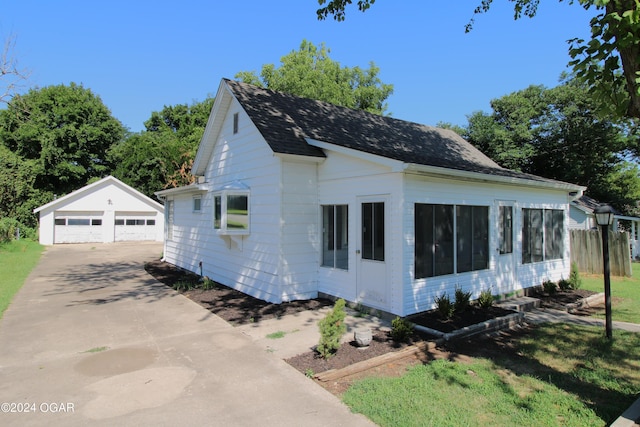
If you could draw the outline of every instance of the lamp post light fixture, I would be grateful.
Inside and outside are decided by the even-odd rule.
[[[602,231],[603,251],[603,260],[605,300],[605,321],[606,337],[611,340],[612,337],[611,299],[610,278],[610,269],[608,236],[609,228],[613,223],[615,213],[613,209],[610,205],[605,204],[598,207],[594,210],[597,223],[600,227]]]

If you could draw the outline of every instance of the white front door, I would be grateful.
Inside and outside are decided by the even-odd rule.
[[[497,215],[497,249],[496,276],[498,289],[492,289],[493,294],[505,292],[506,290],[515,288],[516,274],[516,256],[514,250],[515,209],[514,202],[510,201],[496,201]]]
[[[358,219],[359,224],[357,258],[357,302],[376,308],[387,309],[389,302],[389,289],[387,260],[388,256],[387,229],[388,214],[387,209],[387,197],[383,196],[358,197],[359,208]]]

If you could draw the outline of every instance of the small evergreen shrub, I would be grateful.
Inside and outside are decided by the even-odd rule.
[[[440,296],[434,298],[434,302],[436,305],[436,309],[442,318],[447,319],[452,318],[454,311],[454,306],[449,297],[448,294],[444,293]]]
[[[316,350],[324,359],[329,359],[340,347],[342,337],[346,332],[346,327],[344,320],[346,316],[344,299],[338,299],[335,304],[332,310],[328,312],[324,319],[320,320],[318,324],[320,331],[320,340]]]
[[[553,282],[549,280],[545,280],[542,284],[542,285],[544,292],[550,295],[554,295],[555,294],[557,290],[556,283]]]
[[[494,302],[494,299],[490,289],[486,289],[486,290],[481,291],[480,295],[477,301],[478,305],[482,308],[488,308],[492,306]]]
[[[467,292],[463,291],[461,287],[456,286],[454,297],[455,297],[454,302],[454,312],[463,312],[468,308],[470,304],[471,292],[469,291]]]
[[[578,263],[574,262],[571,265],[569,280],[572,289],[580,289],[580,288],[582,284],[582,280],[580,277],[577,264]]]
[[[408,342],[413,332],[414,326],[412,323],[405,319],[401,318],[398,316],[392,320],[391,327],[392,325],[391,335],[392,339],[398,343],[403,342]]]
[[[572,289],[572,287],[570,281],[566,279],[562,278],[562,279],[558,281],[558,286],[561,291],[567,291]]]

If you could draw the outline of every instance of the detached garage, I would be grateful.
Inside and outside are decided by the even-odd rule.
[[[118,241],[162,241],[164,228],[164,207],[160,204],[112,176],[109,176],[33,210],[39,215],[40,228],[39,233],[39,242],[46,245],[64,243],[106,243]]]

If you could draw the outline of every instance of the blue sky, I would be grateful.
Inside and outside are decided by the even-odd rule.
[[[20,66],[32,71],[27,88],[75,82],[97,93],[116,118],[132,131],[140,131],[152,112],[161,110],[164,105],[189,104],[215,94],[221,77],[233,78],[238,71],[259,71],[265,63],[279,64],[281,57],[298,48],[303,39],[330,47],[330,57],[344,66],[366,68],[371,60],[379,67],[381,81],[394,85],[394,93],[388,100],[388,112],[397,118],[432,125],[442,121],[465,126],[467,115],[479,110],[490,112],[490,100],[536,84],[554,87],[569,61],[567,40],[575,37],[588,38],[590,33],[589,20],[597,12],[554,0],[542,1],[536,18],[514,21],[512,3],[502,0],[495,0],[490,12],[476,17],[473,31],[465,35],[464,28],[480,0],[441,2],[418,0],[380,0],[364,15],[355,8],[348,9],[346,22],[320,21],[316,19],[317,0],[151,1],[140,0],[96,2],[88,1],[0,0],[0,37],[4,41],[9,33],[17,37],[14,52]]]

